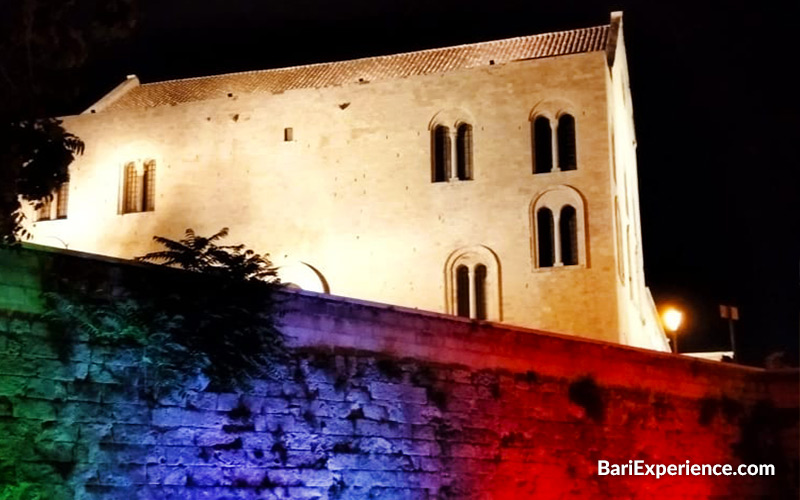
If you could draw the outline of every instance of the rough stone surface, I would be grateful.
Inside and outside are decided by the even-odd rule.
[[[203,393],[163,398],[156,403],[140,400],[136,386],[143,376],[130,349],[108,349],[78,340],[67,354],[47,341],[47,330],[36,310],[19,312],[0,299],[0,498],[29,491],[49,499],[395,499],[654,498],[700,499],[797,498],[798,393],[796,372],[768,372],[690,360],[566,337],[467,322],[332,298],[298,294],[282,321],[298,347],[282,380],[260,380],[243,393]],[[775,464],[775,477],[615,477],[597,475],[597,460],[621,463],[640,459],[648,463]],[[344,339],[359,336],[373,342],[386,327],[398,344],[413,352],[421,328],[436,333],[452,347],[418,351],[418,356],[402,356],[371,343],[372,351],[350,348]],[[83,265],[96,279],[112,281],[127,272],[144,272],[143,268],[89,260],[68,254],[38,253],[32,273],[51,268],[54,260],[68,259],[73,273]],[[337,326],[337,330],[319,332],[340,337],[327,345],[299,336],[304,323],[323,316],[339,319],[317,323]],[[485,359],[482,364],[465,355],[467,345]]]

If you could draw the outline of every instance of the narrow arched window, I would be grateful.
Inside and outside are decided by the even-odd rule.
[[[456,270],[456,288],[457,316],[470,318],[470,294],[469,271],[468,267],[464,265],[459,265]]]
[[[565,205],[561,210],[560,214],[559,223],[561,257],[563,265],[578,265],[578,250],[577,223],[576,212],[575,208],[569,205]]]
[[[433,157],[432,182],[443,182],[447,181],[450,165],[450,139],[448,127],[439,125],[433,129]]]
[[[540,116],[535,119],[533,123],[532,129],[534,153],[534,173],[544,173],[552,171],[553,156],[552,153],[552,134],[550,121],[547,117]]]
[[[143,184],[142,195],[142,211],[153,211],[155,203],[155,171],[156,165],[154,160],[151,160],[145,163],[144,168],[142,184]]]
[[[134,162],[130,162],[125,165],[124,171],[123,194],[123,213],[130,213],[138,211],[137,182],[137,174]]]
[[[554,263],[554,249],[555,245],[554,238],[554,232],[553,215],[550,209],[546,208],[540,208],[537,212],[537,232],[538,254],[538,261],[539,267],[552,267]]]
[[[69,189],[69,182],[64,182],[57,191],[56,199],[57,203],[56,206],[56,218],[61,219],[67,218],[68,201]]]
[[[558,154],[559,170],[564,171],[574,170],[577,168],[576,153],[575,124],[574,117],[568,114],[565,114],[559,117],[557,133],[558,139]]]
[[[474,279],[475,283],[475,318],[479,320],[487,320],[486,288],[487,270],[485,265],[479,263],[475,268],[475,275]]]
[[[470,180],[473,178],[472,169],[472,126],[468,124],[464,123],[458,126],[456,135],[457,173],[458,180]]]

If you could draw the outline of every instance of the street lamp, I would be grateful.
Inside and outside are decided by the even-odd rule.
[[[674,351],[677,355],[678,351],[677,331],[683,320],[683,314],[680,310],[673,308],[667,308],[662,315],[662,319],[666,330],[673,334],[673,341]]]
[[[727,305],[720,305],[720,317],[728,320],[730,340],[732,354],[732,358],[735,362],[737,359],[734,326],[734,322],[739,320],[739,314],[738,307]]]

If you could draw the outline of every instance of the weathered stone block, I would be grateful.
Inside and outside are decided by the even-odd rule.
[[[32,378],[27,381],[24,393],[26,397],[52,400],[53,399],[63,399],[67,397],[67,391],[63,382],[46,379],[36,378]]]
[[[396,384],[392,384],[377,382],[369,383],[369,392],[372,398],[376,399],[394,401],[401,401],[419,404],[423,404],[427,403],[426,389],[422,388]]]
[[[190,394],[186,400],[186,405],[188,408],[192,408],[200,410],[215,410],[217,407],[217,400],[218,396],[216,393],[204,392],[200,392],[198,393]]]
[[[18,398],[13,407],[13,416],[17,418],[41,420],[54,420],[56,416],[56,412],[54,406],[50,401],[28,399]]]
[[[37,372],[40,377],[47,378],[55,380],[70,381],[77,379],[85,379],[89,373],[89,366],[85,363],[66,363],[56,360],[50,360],[42,359],[37,362],[38,368]],[[92,378],[99,382],[103,380]]]
[[[0,363],[0,376],[15,376],[30,377],[35,376],[40,367],[39,362],[26,359],[16,356],[6,356],[1,365]]]

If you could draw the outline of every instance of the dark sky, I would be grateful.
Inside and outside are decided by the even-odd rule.
[[[784,349],[795,361],[798,353],[800,260],[800,215],[797,143],[800,127],[797,83],[791,71],[798,64],[796,35],[800,26],[800,2],[678,1],[662,2],[520,1],[418,0],[403,2],[363,0],[267,2],[259,0],[136,0],[136,26],[130,36],[93,52],[78,102],[58,113],[78,113],[132,72],[144,82],[352,58],[605,24],[611,10],[623,10],[637,133],[646,276],[657,302],[673,301],[683,305],[690,316],[682,346],[688,349],[728,349],[727,326],[718,316],[718,303],[738,305],[742,319],[737,325],[742,359],[755,364],[771,351]]]

